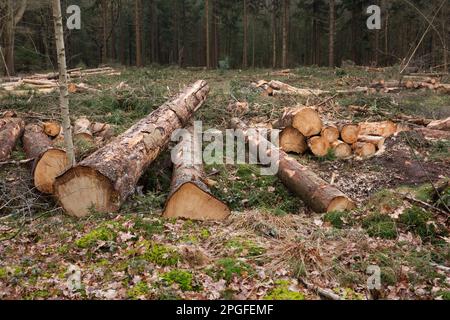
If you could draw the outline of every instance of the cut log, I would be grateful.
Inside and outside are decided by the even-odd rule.
[[[134,193],[137,182],[143,173],[164,149],[168,146],[172,133],[186,124],[196,110],[202,106],[209,91],[209,87],[205,81],[201,80],[187,88],[175,98],[165,104],[137,123],[127,131],[107,145],[97,151],[56,179],[55,184],[55,193],[61,204],[68,214],[79,217],[87,216],[92,208],[103,213],[117,211],[125,200]]]
[[[20,118],[2,118],[0,121],[0,162],[8,159],[16,144],[16,143],[23,133],[25,125],[24,121]]]
[[[221,201],[214,196],[210,191],[206,183],[206,177],[204,173],[203,166],[200,161],[196,161],[196,153],[201,153],[202,151],[199,138],[195,135],[192,126],[188,129],[190,137],[183,136],[183,140],[174,150],[174,165],[171,189],[163,214],[164,218],[181,218],[204,221],[211,220],[224,220],[231,214],[230,209]]]
[[[100,137],[105,140],[107,140],[111,139],[114,135],[114,128],[110,125],[105,123],[101,123],[95,122],[96,123],[92,123],[90,129],[92,133],[95,137]]]
[[[422,133],[425,138],[433,140],[450,140],[450,131],[437,130],[433,130],[428,128],[418,128],[415,130],[421,133]]]
[[[320,134],[322,129],[323,124],[321,119],[317,111],[312,108],[308,107],[302,107],[296,108],[287,109],[284,113],[279,120],[273,123],[273,128],[278,129],[283,129],[289,127],[295,128],[300,131],[301,134],[306,137],[309,137]]]
[[[358,157],[365,158],[372,157],[376,152],[376,148],[374,144],[370,143],[360,142],[358,142],[354,144],[353,143],[352,147],[354,151],[355,155],[360,156]]]
[[[343,141],[338,140],[331,143],[331,147],[333,150],[336,157],[336,158],[341,159],[345,159],[351,157],[353,153],[351,146],[343,142]]]
[[[281,131],[280,136],[280,146],[283,151],[287,153],[291,153],[303,154],[308,148],[305,137],[296,129],[292,127],[288,127]]]
[[[58,136],[59,135],[61,131],[61,127],[59,123],[55,122],[47,122],[43,124],[43,129],[45,133],[46,134],[50,137],[54,138]]]
[[[383,149],[384,144],[386,140],[387,139],[381,136],[369,136],[365,135],[367,136],[359,136],[358,138],[358,142],[370,143],[376,146],[377,150],[379,150]]]
[[[359,125],[353,124],[342,124],[341,126],[340,124],[341,140],[344,142],[350,145],[351,145],[357,142],[358,137],[360,133],[360,129]]]
[[[0,118],[13,118],[17,117],[17,113],[15,111],[11,110],[7,110],[3,112],[2,113]]]
[[[60,149],[56,149],[52,147],[52,141],[44,131],[43,126],[32,124],[26,126],[22,141],[23,141],[24,150],[28,158],[34,159],[32,170],[32,174],[35,186],[40,192],[49,194],[53,193],[53,185],[56,177],[63,173],[70,165],[65,151]]]
[[[321,136],[317,136],[310,138],[308,141],[308,145],[311,151],[315,156],[320,157],[324,157],[327,155],[330,148],[330,144],[327,139]]]
[[[317,213],[351,210],[355,208],[354,202],[348,197],[335,187],[329,184],[319,177],[305,166],[302,165],[283,151],[278,151],[274,145],[269,142],[261,135],[255,136],[247,136],[248,127],[243,122],[236,118],[231,121],[232,128],[242,130],[247,139],[250,146],[250,150],[257,153],[258,147],[261,142],[268,147],[267,154],[277,157],[278,163],[278,170],[277,175],[284,185],[303,200],[307,206]],[[277,150],[275,155],[272,150]],[[255,158],[258,155],[254,154]]]
[[[370,123],[366,122],[364,123],[360,123],[360,130],[359,134],[362,135],[368,135],[381,136],[386,138],[391,136],[395,134],[397,131],[397,126],[394,122],[390,121],[384,121],[380,122],[374,122]]]
[[[303,89],[297,88],[288,84],[284,83],[280,81],[273,80],[269,82],[269,86],[274,89],[273,95],[282,93],[280,94],[294,95],[307,97],[312,96],[317,96],[330,93],[328,92],[330,91],[325,91],[317,89]]]
[[[449,118],[441,120],[434,121],[430,123],[427,127],[428,129],[437,130],[450,131],[450,116]]]
[[[332,143],[338,140],[340,136],[340,134],[339,130],[336,126],[332,125],[327,125],[322,128],[321,135],[323,137],[330,143]]]
[[[89,143],[94,143],[94,138],[90,128],[91,128],[91,123],[88,119],[84,118],[81,118],[76,120],[74,127],[74,140],[77,141],[83,141]]]

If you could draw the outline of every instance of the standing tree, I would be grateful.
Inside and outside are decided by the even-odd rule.
[[[335,33],[335,0],[329,0],[329,67],[333,67],[335,66],[334,57],[334,53]]]
[[[283,22],[282,51],[282,68],[286,68],[288,64],[288,34],[289,14],[289,9],[290,1],[288,0],[283,0]]]
[[[65,52],[64,35],[60,0],[52,0],[52,4],[55,33],[55,38],[57,53],[59,72],[60,103],[60,107],[63,125],[63,130],[66,150],[69,162],[72,166],[75,165],[75,161],[74,147],[72,137],[72,130],[70,121],[68,92],[67,77],[66,55]]]
[[[206,43],[206,66],[209,70],[211,68],[210,43],[210,36],[209,23],[210,25],[209,16],[209,0],[205,0],[205,19],[206,31],[205,29],[206,35],[205,39]]]
[[[248,66],[248,7],[247,0],[243,0],[243,7],[244,5],[243,12],[243,31],[244,35],[243,40],[243,59],[242,66],[245,70]]]
[[[135,34],[136,38],[136,65],[137,67],[141,67],[143,66],[142,53],[142,15],[142,0],[135,0],[135,22],[136,30]]]
[[[15,75],[14,58],[15,32],[15,28],[22,18],[26,9],[27,5],[27,0],[16,1],[8,0],[4,0],[0,2],[0,19],[4,19],[6,21],[0,30],[0,55],[2,58],[2,64],[4,64],[4,74],[10,76]]]

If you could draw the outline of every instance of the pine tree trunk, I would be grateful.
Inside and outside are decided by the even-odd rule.
[[[248,66],[248,25],[247,0],[242,1],[244,5],[243,12],[243,31],[244,35],[243,40],[243,59],[242,66],[245,70]]]
[[[67,83],[67,71],[65,49],[63,28],[61,8],[60,0],[52,0],[52,5],[54,22],[55,32],[55,39],[57,52],[59,73],[60,106],[62,121],[65,144],[68,160],[71,165],[75,165],[75,158],[74,147],[72,137],[72,132],[70,120],[69,103],[69,95]]]
[[[283,0],[283,30],[282,51],[282,67],[283,69],[287,68],[288,62],[288,28],[289,8],[289,0]]]
[[[136,65],[137,67],[141,67],[143,66],[142,53],[142,32],[141,34],[142,28],[142,0],[135,0],[135,22],[136,30],[135,34],[136,38]]]
[[[209,0],[205,0],[205,23],[206,27],[205,29],[206,37],[205,42],[206,40],[206,66],[209,70],[211,67],[211,63],[210,44],[210,31],[209,6]]]
[[[335,33],[335,0],[329,0],[329,67],[333,67],[335,66],[334,57],[334,53]]]
[[[272,9],[272,68],[274,68],[275,69],[277,65],[277,38],[276,34],[277,30],[276,25],[276,2],[273,0]]]
[[[194,112],[200,108],[204,102],[209,91],[209,87],[205,81],[200,80],[186,89],[175,98],[168,102],[139,122],[113,141],[84,160],[77,166],[69,170],[57,179],[55,183],[55,192],[62,206],[68,214],[79,217],[87,216],[93,207],[97,212],[108,212],[117,211],[125,200],[134,193],[137,182],[144,172],[163,150],[168,146],[173,132],[187,124]]]

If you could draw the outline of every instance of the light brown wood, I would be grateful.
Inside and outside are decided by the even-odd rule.
[[[362,158],[368,158],[376,154],[376,148],[374,144],[370,143],[360,142],[358,142],[354,144],[353,143],[352,147],[354,151],[355,155],[356,155]]]
[[[90,129],[92,133],[95,137],[100,137],[105,140],[107,140],[111,139],[114,135],[114,128],[109,124],[96,122],[91,124]]]
[[[282,181],[285,186],[301,198],[309,208],[318,213],[351,210],[355,208],[355,203],[348,197],[334,186],[330,185],[305,166],[302,165],[283,151],[278,151],[278,169],[277,176]],[[233,118],[230,124],[232,128],[242,130],[253,152],[257,152],[259,144],[263,142],[264,145],[268,146],[268,153],[270,156],[270,150],[276,150],[276,147],[273,145],[262,136],[247,135],[248,126],[237,118]]]
[[[390,121],[384,121],[380,122],[368,122],[360,123],[360,128],[359,135],[368,135],[381,136],[386,138],[391,136],[395,134],[397,131],[397,126],[394,122]]]
[[[323,137],[330,143],[332,143],[338,140],[340,136],[340,132],[338,128],[334,125],[327,125],[322,128],[321,135]]]
[[[120,136],[88,157],[56,179],[55,184],[55,193],[60,203],[68,214],[78,217],[87,216],[93,207],[97,212],[112,212],[117,211],[126,199],[135,192],[136,185],[142,174],[158,156],[168,146],[173,132],[186,124],[196,110],[202,106],[209,91],[206,81],[200,80],[185,89],[181,93],[141,120]]]
[[[14,149],[18,140],[24,132],[25,122],[20,118],[2,118],[0,121],[0,161],[4,161],[9,159],[11,153]]]
[[[308,141],[308,146],[313,154],[318,157],[325,157],[328,153],[330,149],[330,144],[327,139],[321,136],[317,136],[310,138]]]
[[[364,136],[364,135],[358,137],[358,142],[370,143],[376,146],[377,150],[383,149],[384,144],[386,140],[387,139],[381,136],[370,136],[368,135]]]
[[[342,124],[341,126],[340,124],[341,140],[344,142],[350,145],[351,145],[357,142],[358,137],[360,133],[360,126],[356,124]]]
[[[332,148],[337,159],[345,159],[350,157],[353,155],[353,151],[350,145],[347,144],[342,141],[339,140],[332,142],[330,147]]]
[[[297,88],[288,84],[284,83],[280,81],[273,80],[269,82],[269,86],[274,90],[273,95],[279,94],[294,95],[306,97],[313,96],[317,96],[327,94],[330,92],[317,89],[309,89]]]
[[[166,203],[163,215],[166,218],[181,218],[204,221],[211,220],[225,220],[231,213],[229,207],[214,196],[211,192],[207,184],[202,164],[196,162],[195,152],[202,152],[199,138],[194,135],[194,131],[191,126],[188,130],[190,134],[190,139],[184,140],[175,147],[174,156],[174,167],[170,194]]]
[[[53,193],[53,185],[56,177],[63,173],[69,167],[69,163],[66,152],[61,149],[56,149],[52,147],[52,141],[46,134],[42,126],[34,124],[26,126],[22,141],[23,141],[24,150],[28,158],[33,159],[32,174],[36,189],[43,193],[49,194]]]
[[[322,129],[323,124],[321,119],[318,113],[314,108],[308,107],[300,107],[294,108],[286,109],[282,116],[281,116],[279,120],[273,123],[273,127],[277,129],[283,129],[288,127],[292,127],[298,130],[303,136],[308,137],[320,134]]]
[[[283,151],[287,153],[291,153],[303,154],[308,148],[305,137],[296,129],[292,127],[288,127],[281,131],[280,136],[280,146]]]
[[[94,139],[93,135],[91,131],[91,122],[86,118],[80,118],[75,121],[74,128],[74,140],[77,141],[83,141],[89,143],[93,143]]]
[[[422,133],[425,138],[433,140],[450,140],[450,131],[438,130],[434,130],[427,128],[418,128],[415,130],[421,133]]]
[[[430,123],[427,127],[428,129],[437,130],[450,131],[450,116],[449,118],[440,120],[437,120]]]
[[[59,123],[55,122],[46,122],[44,123],[43,124],[43,129],[45,133],[46,134],[50,137],[54,138],[58,136],[62,130],[61,131],[61,126]]]

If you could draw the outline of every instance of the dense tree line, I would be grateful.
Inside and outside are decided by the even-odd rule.
[[[405,58],[409,58],[417,47],[412,63],[421,68],[446,69],[448,62],[448,47],[450,42],[449,13],[449,0],[199,0],[61,0],[63,11],[70,5],[77,4],[81,9],[81,30],[65,30],[65,36],[68,66],[73,67],[80,65],[93,66],[108,63],[141,66],[153,64],[186,66],[229,67],[234,68],[267,67],[281,68],[301,65],[338,66],[345,60],[350,60],[359,65],[383,66],[401,63]],[[0,64],[5,73],[25,72],[38,69],[55,68],[56,56],[50,0],[0,0]],[[369,16],[366,12],[367,7],[374,4],[381,6],[381,29],[369,30],[365,24]]]

